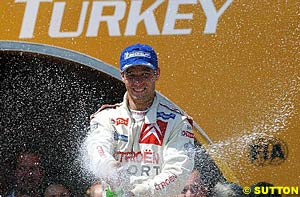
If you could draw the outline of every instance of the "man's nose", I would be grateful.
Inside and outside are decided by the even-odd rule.
[[[189,189],[185,194],[185,197],[192,197],[193,195]]]
[[[141,76],[135,76],[133,80],[134,84],[139,84],[143,82],[143,77]]]

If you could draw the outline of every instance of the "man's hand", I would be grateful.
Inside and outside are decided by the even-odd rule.
[[[114,191],[123,191],[124,189],[128,191],[129,181],[129,176],[127,172],[127,168],[126,166],[122,166],[120,162],[114,161],[110,163],[111,169],[110,169],[111,171],[110,176],[106,177],[106,181],[110,186],[113,192]],[[131,192],[125,195],[132,196],[133,196],[133,193]],[[123,195],[124,194],[120,195],[123,196]]]
[[[117,161],[113,161],[111,164],[111,167],[114,168],[120,168],[121,167],[121,163]]]

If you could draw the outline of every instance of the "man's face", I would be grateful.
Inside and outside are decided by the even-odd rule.
[[[58,184],[54,184],[49,186],[48,187],[45,192],[44,196],[47,197],[68,197],[70,196],[69,191],[69,190],[62,185]]]
[[[207,196],[207,192],[206,188],[202,185],[202,181],[200,179],[200,175],[199,171],[195,170],[194,170],[188,180],[186,185],[181,193],[182,194],[177,195],[177,197],[205,197]]]
[[[105,191],[103,189],[102,185],[99,183],[94,183],[87,191],[89,197],[101,197],[103,196]]]
[[[18,191],[19,190],[25,193],[26,193],[37,190],[39,187],[41,183],[43,175],[42,168],[41,170],[40,158],[39,156],[31,153],[25,153],[20,155],[17,162],[17,166],[15,174]]]
[[[180,192],[182,193],[176,196],[178,197],[205,197],[207,196],[207,192],[205,188],[204,188],[200,185],[194,184],[189,185],[185,186],[182,192]]]
[[[128,94],[129,101],[131,100],[135,103],[142,105],[143,104],[147,104],[153,100],[155,93],[155,83],[159,76],[159,69],[155,70],[153,70],[145,66],[138,65],[140,66],[135,66],[128,68],[125,72],[121,73],[122,79],[126,87]]]

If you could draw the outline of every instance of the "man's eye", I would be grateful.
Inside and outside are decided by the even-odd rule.
[[[150,73],[143,73],[142,76],[146,78],[148,78],[150,75]]]
[[[134,74],[130,73],[126,73],[126,76],[130,78],[134,77]]]
[[[187,188],[184,188],[181,193],[181,194],[185,194],[188,190]]]

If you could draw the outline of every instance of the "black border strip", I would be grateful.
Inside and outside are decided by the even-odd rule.
[[[25,42],[11,41],[1,41],[0,39],[0,51],[16,51],[31,52],[35,53],[48,55],[61,58],[82,64],[90,67],[105,73],[119,80],[121,80],[120,74],[118,69],[112,66],[92,57],[85,55],[81,53],[77,52],[71,50],[49,45],[43,44]]]

